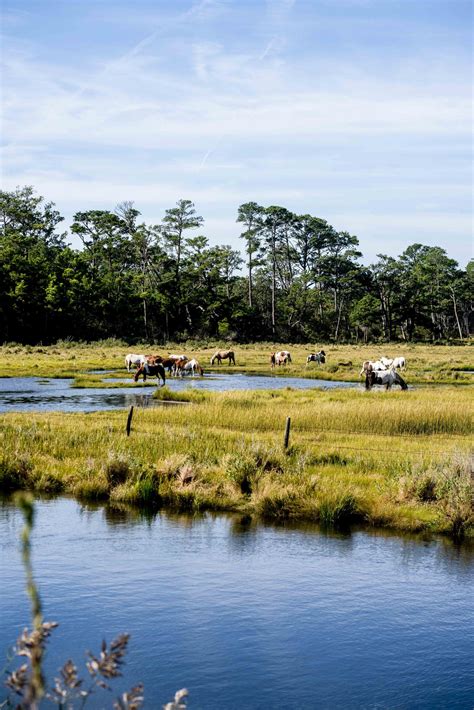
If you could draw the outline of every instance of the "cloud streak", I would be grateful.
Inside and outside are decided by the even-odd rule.
[[[70,195],[76,195],[77,209],[87,208],[87,202],[135,199],[138,205],[164,204],[186,196],[227,216],[232,231],[237,205],[247,199],[278,201],[300,211],[312,211],[326,218],[333,213],[352,232],[350,218],[367,230],[360,239],[372,239],[381,222],[368,218],[375,202],[385,210],[389,219],[401,211],[400,232],[410,224],[426,236],[419,214],[425,214],[434,239],[443,240],[449,219],[458,226],[463,256],[470,243],[463,216],[467,209],[470,121],[471,116],[469,74],[459,39],[461,26],[452,27],[452,43],[439,44],[440,33],[449,38],[449,28],[437,26],[431,31],[436,40],[410,45],[417,24],[411,19],[405,34],[399,32],[405,18],[377,15],[375,4],[360,20],[364,32],[374,32],[376,48],[351,44],[353,26],[330,14],[332,4],[319,1],[311,4],[280,0],[264,4],[202,0],[177,13],[159,1],[146,29],[134,18],[132,34],[127,31],[125,5],[114,16],[113,32],[102,52],[98,43],[86,64],[64,49],[64,61],[44,49],[47,44],[40,28],[29,36],[17,28],[36,22],[30,6],[5,40],[3,77],[3,131],[7,145],[1,161],[4,184],[34,183],[48,198],[72,205]],[[389,36],[381,48],[377,22]],[[324,45],[327,26],[332,26],[332,46]],[[361,223],[355,217],[361,208],[367,218]],[[350,3],[353,14],[365,8]]]

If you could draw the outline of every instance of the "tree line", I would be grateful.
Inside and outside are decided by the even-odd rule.
[[[321,217],[295,214],[282,206],[263,206],[251,201],[239,206],[236,217],[237,229],[241,231],[243,253],[227,245],[212,246],[202,232],[204,221],[190,200],[181,200],[167,211],[159,224],[145,224],[131,201],[122,203],[113,210],[90,210],[76,213],[70,231],[82,242],[82,249],[72,249],[60,227],[64,217],[29,186],[0,192],[0,340],[50,343],[62,338],[89,340],[117,337],[131,341],[164,342],[193,338],[232,339],[242,342],[265,340],[292,342],[380,340],[431,341],[468,338],[472,329],[474,262],[463,269],[442,248],[413,243],[397,259],[380,253],[372,266],[362,266],[358,238],[346,231],[337,231]]]

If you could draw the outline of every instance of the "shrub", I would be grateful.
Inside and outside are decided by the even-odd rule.
[[[438,480],[436,488],[440,507],[444,516],[448,523],[449,530],[455,540],[462,540],[466,532],[474,523],[474,458],[458,455],[453,458],[451,462],[438,470]]]
[[[110,487],[114,487],[121,484],[125,483],[130,473],[130,464],[127,459],[121,456],[116,456],[112,455],[109,459],[105,467],[105,473],[107,481]]]
[[[19,458],[14,460],[4,456],[0,461],[0,492],[11,492],[17,490],[25,489],[29,487],[29,481],[32,469],[32,463],[26,458]]]
[[[342,494],[332,499],[324,500],[321,504],[319,509],[320,521],[323,526],[334,527],[348,525],[356,519],[361,517],[356,500],[351,494]]]

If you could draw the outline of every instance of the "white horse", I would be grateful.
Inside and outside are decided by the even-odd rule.
[[[182,354],[170,354],[168,357],[169,359],[174,360],[188,360],[188,358],[186,355]]]
[[[392,358],[380,357],[380,362],[387,368],[388,368],[393,364],[393,360]]]
[[[405,357],[401,356],[394,358],[392,365],[393,368],[398,369],[405,370],[406,368],[406,361]]]
[[[132,366],[138,368],[145,364],[147,360],[146,356],[144,354],[140,354],[128,353],[125,358],[125,364],[128,372],[132,371],[131,370]]]
[[[194,377],[197,371],[200,376],[204,375],[203,369],[197,360],[194,358],[187,362],[180,368],[179,372],[182,376],[186,374],[190,374]]]
[[[366,382],[365,386],[368,390],[372,388],[373,385],[384,385],[387,390],[391,388],[393,384],[399,384],[402,390],[407,390],[408,388],[406,383],[393,367],[392,369],[383,372],[377,371],[367,370],[366,375]]]
[[[362,364],[362,368],[359,374],[361,376],[369,370],[376,371],[386,371],[387,369],[385,365],[380,360],[374,362],[370,361],[366,361]]]

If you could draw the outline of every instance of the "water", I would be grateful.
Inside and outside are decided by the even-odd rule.
[[[124,677],[103,703],[97,699],[87,707],[109,707],[118,692],[141,680],[145,683],[146,708],[158,708],[183,686],[190,690],[190,709],[367,708],[472,709],[474,686],[472,675],[474,557],[470,547],[456,547],[444,540],[429,541],[360,531],[345,535],[324,535],[314,527],[266,527],[232,516],[181,517],[163,513],[148,518],[107,507],[83,507],[67,498],[38,502],[33,549],[34,566],[43,597],[46,617],[60,622],[48,649],[47,668],[50,677],[69,656],[82,666],[85,648],[98,652],[101,640],[127,630],[132,635]],[[22,520],[16,508],[6,503],[0,509],[0,625],[1,649],[12,643],[29,618],[18,541]]]
[[[138,385],[135,389],[128,387],[110,389],[106,388],[74,389],[72,379],[55,379],[28,377],[0,378],[0,412],[19,411],[49,411],[82,412],[117,409],[132,405],[139,406],[163,406],[152,399],[154,387],[144,388]],[[306,388],[360,387],[357,383],[326,381],[312,379],[238,374],[222,374],[218,373],[200,378],[167,378],[167,385],[173,390],[192,388],[214,391],[257,389],[276,389],[291,387],[297,389]],[[123,379],[114,379],[113,382],[130,384],[131,378]],[[156,378],[146,380],[155,384]]]

